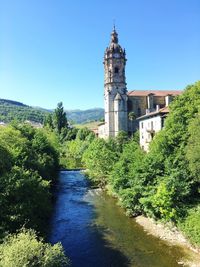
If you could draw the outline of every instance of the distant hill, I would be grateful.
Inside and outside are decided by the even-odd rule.
[[[11,100],[4,99],[0,99],[0,104],[7,105],[13,105],[25,107],[29,107],[28,106],[20,102],[15,101]]]
[[[67,117],[69,121],[72,121],[77,124],[80,124],[92,121],[98,121],[104,117],[104,109],[102,108],[92,108],[94,109],[82,110],[78,110],[66,111]]]
[[[43,123],[45,117],[49,112],[53,112],[50,110],[45,109],[38,107],[32,107],[16,101],[4,99],[0,99],[0,121],[2,121],[6,123],[8,123],[13,120],[16,119],[20,121],[24,121],[28,120],[33,122],[42,123]],[[98,121],[104,117],[104,109],[100,108],[93,108],[95,109],[81,110],[73,110],[69,111],[69,110],[66,111],[67,117],[69,121],[73,121],[73,123],[80,124],[92,121]]]
[[[33,122],[42,123],[43,123],[44,117],[49,113],[46,109],[46,111],[39,108],[35,108],[24,104],[20,102],[4,99],[0,99],[0,121],[7,123],[15,119],[19,120],[20,121],[24,121],[28,120]]]
[[[85,128],[85,127],[91,130],[97,129],[99,125],[100,125],[104,122],[96,121],[90,121],[92,122],[87,122],[79,124],[75,124],[74,126],[79,129],[81,128]]]

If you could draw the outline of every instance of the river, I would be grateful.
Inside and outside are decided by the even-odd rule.
[[[117,205],[115,200],[99,190],[91,189],[84,175],[78,171],[61,171],[56,192],[56,199],[54,211],[51,224],[50,242],[53,244],[57,242],[61,242],[69,258],[71,259],[73,267],[176,267],[181,265],[177,264],[185,257],[184,253],[180,247],[172,246],[165,242],[145,232],[141,226],[136,223],[134,219],[126,217],[123,210]]]

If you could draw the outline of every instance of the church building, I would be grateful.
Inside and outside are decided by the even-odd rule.
[[[99,126],[98,131],[98,136],[102,138],[116,137],[120,131],[124,131],[130,134],[138,129],[140,116],[144,120],[146,114],[150,114],[147,117],[149,118],[151,112],[155,113],[155,111],[159,114],[159,110],[167,107],[174,97],[182,93],[180,91],[170,90],[166,91],[146,90],[145,91],[137,90],[128,91],[127,88],[125,71],[126,63],[126,52],[120,45],[118,41],[118,35],[114,26],[114,28],[111,34],[111,38],[109,46],[106,48],[104,56],[104,95],[105,117],[105,123]]]

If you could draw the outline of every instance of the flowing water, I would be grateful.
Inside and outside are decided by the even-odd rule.
[[[125,216],[124,212],[120,207],[116,205],[116,201],[99,190],[91,189],[90,188],[86,179],[82,173],[78,171],[61,171],[56,194],[56,199],[55,208],[52,220],[50,239],[51,243],[61,242],[67,254],[71,259],[73,267],[166,267],[176,267],[181,265],[177,264],[185,257],[183,250],[175,246],[171,246],[163,241],[146,233],[134,220]]]

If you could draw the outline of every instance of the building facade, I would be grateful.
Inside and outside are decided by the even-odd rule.
[[[145,115],[140,117],[137,119],[139,122],[139,128],[140,144],[141,148],[145,151],[148,152],[150,143],[153,139],[156,133],[160,131],[164,126],[164,122],[169,112],[169,108],[167,107],[163,107],[165,108],[157,109],[156,111],[150,112]]]
[[[114,26],[111,36],[110,44],[106,49],[104,55],[104,95],[105,117],[105,123],[99,126],[98,131],[98,137],[104,138],[115,137],[120,131],[124,131],[130,133],[134,132],[139,126],[139,121],[137,118],[156,111],[168,106],[175,96],[181,94],[181,91],[169,90],[165,91],[147,90],[136,90],[128,91],[127,88],[125,70],[127,60],[125,50],[119,44],[118,35]]]

